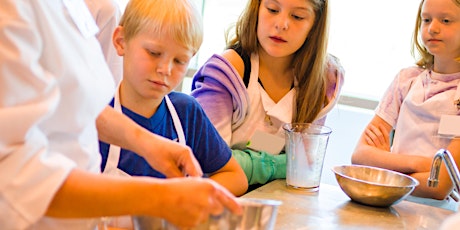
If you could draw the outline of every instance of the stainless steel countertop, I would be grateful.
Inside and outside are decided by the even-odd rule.
[[[259,198],[279,200],[284,203],[278,208],[278,213],[274,230],[325,229],[421,229],[438,229],[443,221],[455,212],[435,207],[424,205],[403,200],[397,204],[387,208],[380,208],[363,205],[354,202],[337,186],[325,184],[321,184],[318,192],[311,193],[294,189],[287,188],[285,180],[275,180],[263,186],[244,195],[243,197],[252,198]]]

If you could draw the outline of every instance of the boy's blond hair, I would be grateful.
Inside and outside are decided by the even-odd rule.
[[[120,24],[124,30],[124,37],[127,42],[141,31],[144,31],[156,36],[160,36],[169,35],[178,43],[183,45],[193,51],[194,55],[198,50],[203,42],[203,27],[201,14],[191,0],[130,0],[121,19]]]

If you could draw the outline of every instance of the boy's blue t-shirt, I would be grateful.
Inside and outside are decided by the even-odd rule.
[[[207,117],[198,102],[192,96],[177,92],[172,92],[168,95],[179,116],[186,140],[186,145],[191,148],[204,173],[212,173],[223,167],[231,158],[231,150],[219,134]],[[146,118],[135,113],[126,108],[122,107],[123,113],[145,128],[156,134],[160,135],[169,139],[177,141],[178,135],[175,129],[172,117],[167,107],[166,101],[163,100],[156,112],[151,118]],[[128,150],[122,149],[118,168],[131,175],[140,176],[149,176],[161,178],[165,178],[165,176],[151,167],[144,158]],[[102,155],[101,171],[103,171],[107,162],[109,145],[101,141],[99,142],[101,157]],[[110,105],[113,106],[113,98]]]

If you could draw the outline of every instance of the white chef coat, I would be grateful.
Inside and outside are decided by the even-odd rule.
[[[94,35],[98,31],[93,29],[94,21],[82,0],[3,0],[0,9],[0,225],[2,229],[89,229],[95,227],[87,220],[59,220],[43,216],[54,195],[74,167],[96,173],[100,171],[100,155],[98,151],[98,139],[95,124],[96,117],[108,103],[114,92],[114,85],[112,77]],[[83,8],[73,7],[77,2],[83,4]]]
[[[118,25],[121,17],[121,11],[118,4],[115,0],[84,0],[88,7],[99,28],[99,31],[96,36],[99,42],[101,47],[107,63],[117,84],[121,81],[123,73],[122,72],[123,65],[123,61],[122,57],[118,55],[112,41],[112,36],[115,29]]]

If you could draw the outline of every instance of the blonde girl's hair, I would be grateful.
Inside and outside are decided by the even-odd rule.
[[[422,0],[419,5],[413,36],[412,41],[412,49],[411,51],[413,56],[416,57],[415,50],[417,51],[420,57],[419,58],[416,63],[416,65],[422,68],[429,69],[433,68],[434,60],[434,56],[430,53],[428,51],[424,45],[423,44],[421,36],[421,27],[423,20],[422,22],[421,14],[422,8],[425,1],[426,0]],[[460,7],[460,0],[452,0],[453,2],[457,4],[458,7]],[[455,59],[458,62],[460,62],[460,56]]]
[[[328,58],[327,49],[329,26],[329,13],[328,0],[305,0],[311,2],[315,11],[315,21],[304,43],[294,55],[293,60],[293,66],[294,75],[298,83],[295,108],[293,116],[293,122],[313,122],[323,107],[329,102],[326,95],[327,79],[327,68]],[[234,34],[227,32],[227,49],[236,45],[241,45],[243,51],[243,55],[249,55],[257,52],[259,45],[257,34],[258,14],[260,6],[262,0],[250,0],[236,23]]]
[[[177,42],[192,50],[194,54],[199,50],[203,40],[203,25],[200,12],[191,0],[129,0],[119,24],[124,30],[124,35],[126,40],[130,40],[141,31],[146,32],[155,36],[160,36],[169,35]]]

